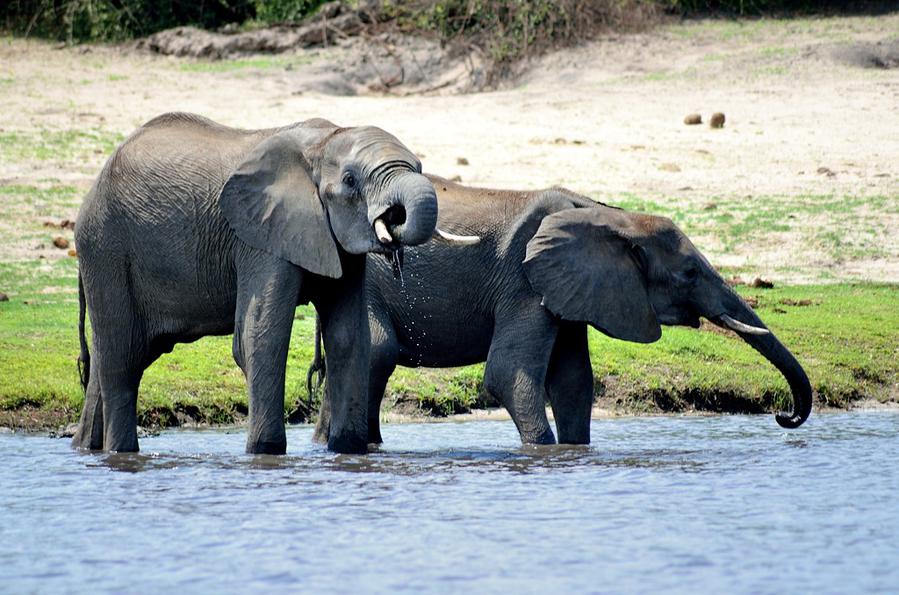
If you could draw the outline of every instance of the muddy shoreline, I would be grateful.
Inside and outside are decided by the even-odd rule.
[[[0,433],[10,433],[67,438],[73,436],[78,422],[68,421],[71,413],[63,410],[23,408],[18,410],[0,411]],[[446,415],[434,415],[422,410],[416,413],[407,408],[400,412],[393,409],[381,413],[381,419],[384,424],[455,423],[477,421],[510,421],[511,417],[503,407],[490,407]],[[702,417],[741,414],[766,415],[774,412],[760,412],[691,409],[675,411],[618,406],[607,402],[599,402],[593,406],[591,419],[608,419],[638,417],[670,417],[693,416]],[[140,436],[152,435],[160,431],[173,429],[196,430],[222,430],[246,427],[246,415],[237,414],[232,420],[219,423],[211,423],[181,415],[177,424],[162,425],[158,424],[141,425],[138,430]],[[883,402],[873,398],[862,398],[850,403],[848,408],[816,406],[813,415],[824,415],[857,411],[899,411],[899,401]],[[547,407],[546,412],[550,422],[554,420],[551,408]],[[303,425],[315,422],[302,422],[294,425]]]

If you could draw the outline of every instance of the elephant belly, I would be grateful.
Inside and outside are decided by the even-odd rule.
[[[454,367],[482,362],[486,360],[492,337],[493,322],[488,317],[468,316],[453,318],[440,318],[424,315],[412,321],[395,322],[395,330],[399,346],[399,364],[408,367]]]

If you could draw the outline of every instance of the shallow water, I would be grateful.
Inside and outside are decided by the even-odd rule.
[[[369,456],[338,456],[310,443],[312,428],[295,427],[288,430],[289,453],[286,457],[244,456],[244,431],[172,431],[142,440],[142,455],[94,455],[72,452],[66,439],[0,434],[0,592],[241,592],[274,589],[323,593],[408,591],[502,593],[666,592],[789,593],[897,592],[899,584],[899,413],[816,415],[803,428],[790,432],[779,429],[770,416],[747,416],[594,420],[591,447],[520,447],[512,422],[384,425],[385,447]]]

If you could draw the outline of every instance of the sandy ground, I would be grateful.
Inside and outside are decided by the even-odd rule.
[[[328,64],[340,50],[300,52],[291,56],[215,66],[113,47],[58,48],[44,42],[0,39],[0,132],[30,135],[65,129],[126,133],[159,113],[175,110],[197,112],[234,127],[266,127],[321,116],[342,125],[375,124],[392,132],[422,156],[425,170],[472,184],[521,189],[561,185],[606,201],[651,201],[670,214],[680,214],[693,240],[716,264],[789,282],[859,279],[899,282],[899,117],[899,69],[862,68],[840,58],[858,44],[899,40],[899,14],[886,17],[747,22],[700,22],[668,26],[647,34],[618,36],[548,56],[532,64],[504,90],[467,95],[331,96],[309,90],[309,72]],[[5,159],[0,165],[0,185],[72,184],[86,189],[107,155],[99,152],[79,161]],[[731,208],[750,229],[729,242],[714,225],[690,225],[691,217],[708,219],[710,209],[725,215]],[[715,110],[728,116],[724,129],[684,125],[684,116],[695,111],[706,121]],[[774,231],[748,216],[757,208],[790,220]],[[815,202],[829,198],[848,205],[816,211]]]

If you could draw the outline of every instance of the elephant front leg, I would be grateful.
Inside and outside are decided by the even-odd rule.
[[[561,325],[559,333],[554,345],[547,374],[546,389],[553,410],[559,443],[564,444],[590,444],[590,427],[593,399],[593,376],[588,347],[586,324],[566,322]]]
[[[556,337],[556,327],[545,312],[537,311],[528,316],[520,314],[510,321],[498,321],[488,356],[485,373],[485,388],[506,407],[515,423],[523,444],[555,444],[555,438],[546,415],[545,405],[546,395],[544,386],[550,350]]]
[[[366,453],[368,442],[368,400],[370,337],[364,288],[364,275],[348,274],[340,281],[338,291],[330,292],[328,297],[317,301],[316,306],[322,321],[322,334],[327,360],[327,396],[330,418],[327,443],[330,450],[341,453]]]
[[[284,402],[285,372],[292,325],[300,285],[301,271],[289,263],[272,258],[262,258],[252,262],[253,266],[238,272],[239,281],[233,350],[235,360],[244,372],[248,387],[249,421],[246,452],[252,454],[286,454],[286,442]]]

